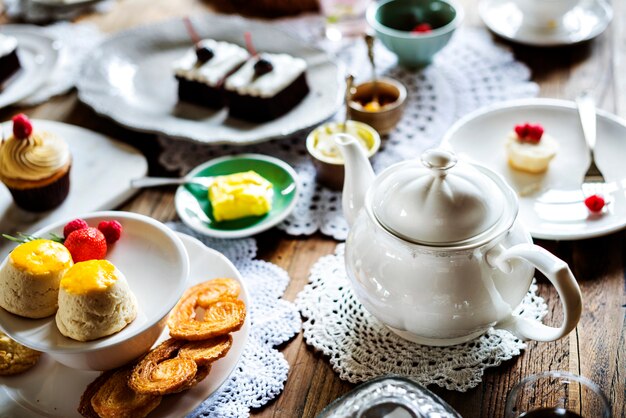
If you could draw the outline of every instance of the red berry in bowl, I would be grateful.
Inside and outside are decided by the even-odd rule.
[[[98,229],[105,237],[108,244],[112,244],[119,240],[121,236],[122,232],[122,226],[119,222],[115,220],[109,221],[101,221],[98,225]]]
[[[87,222],[82,219],[78,218],[71,221],[66,224],[63,230],[63,234],[64,238],[67,238],[73,231],[81,229],[88,228],[88,226]]]
[[[22,139],[27,139],[31,134],[33,129],[32,125],[30,121],[26,115],[21,113],[12,118],[13,126],[13,134],[15,138]]]
[[[98,229],[92,227],[88,227],[71,232],[64,242],[65,247],[68,249],[75,263],[95,259],[104,259],[107,252],[107,245],[105,237]]]
[[[597,213],[601,212],[604,207],[606,203],[604,198],[599,195],[595,194],[586,198],[584,202],[588,209],[593,213]]]
[[[432,32],[432,28],[430,24],[428,23],[420,23],[415,26],[411,31],[411,33],[427,33]]]

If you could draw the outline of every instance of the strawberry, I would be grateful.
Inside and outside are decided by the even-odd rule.
[[[415,26],[411,31],[411,33],[427,33],[432,32],[432,28],[430,24],[428,23],[420,23]]]
[[[81,229],[88,228],[88,224],[82,219],[78,218],[71,221],[66,224],[63,230],[63,234],[64,238],[67,238],[71,232]]]
[[[88,227],[71,232],[66,239],[64,244],[72,256],[72,258],[75,263],[88,260],[97,259],[102,259],[106,256],[107,250],[107,245],[105,237],[98,229],[92,227]]]
[[[599,195],[595,194],[586,198],[584,202],[587,207],[590,211],[594,213],[598,213],[602,211],[602,210],[605,205],[605,201],[603,197]]]
[[[123,229],[121,224],[115,220],[110,221],[101,221],[98,225],[98,230],[105,236],[107,244],[112,244],[119,240]]]
[[[21,113],[12,118],[13,124],[13,134],[15,138],[20,139],[27,139],[31,135],[33,128],[31,122],[25,114]]]

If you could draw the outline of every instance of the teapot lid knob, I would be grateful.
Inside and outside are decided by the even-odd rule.
[[[424,166],[432,170],[436,176],[440,176],[442,177],[446,175],[447,171],[456,165],[458,160],[454,153],[441,149],[428,149],[421,156],[421,161]]]

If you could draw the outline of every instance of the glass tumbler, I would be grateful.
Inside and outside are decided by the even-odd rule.
[[[345,37],[350,37],[359,36],[365,33],[366,26],[365,14],[367,8],[372,0],[320,0],[320,9],[325,19],[326,31],[326,35],[330,40],[337,41]]]
[[[530,376],[519,382],[511,391],[508,396],[505,408],[505,418],[600,418],[612,418],[611,409],[608,401],[597,385],[587,378],[569,373],[557,371],[551,371]]]

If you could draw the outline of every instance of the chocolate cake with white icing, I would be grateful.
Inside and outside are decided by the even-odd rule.
[[[200,41],[179,60],[173,66],[175,76],[178,81],[178,95],[180,100],[212,108],[220,108],[224,106],[223,82],[226,78],[240,67],[248,59],[249,55],[245,49],[235,44],[209,39]]]
[[[263,122],[278,118],[292,109],[308,94],[309,90],[305,75],[307,64],[303,59],[284,54],[262,53],[251,58],[240,68],[226,79],[224,87],[230,116],[253,122]]]
[[[13,37],[7,36],[0,33],[0,90],[4,85],[21,67],[17,52],[17,40]]]

